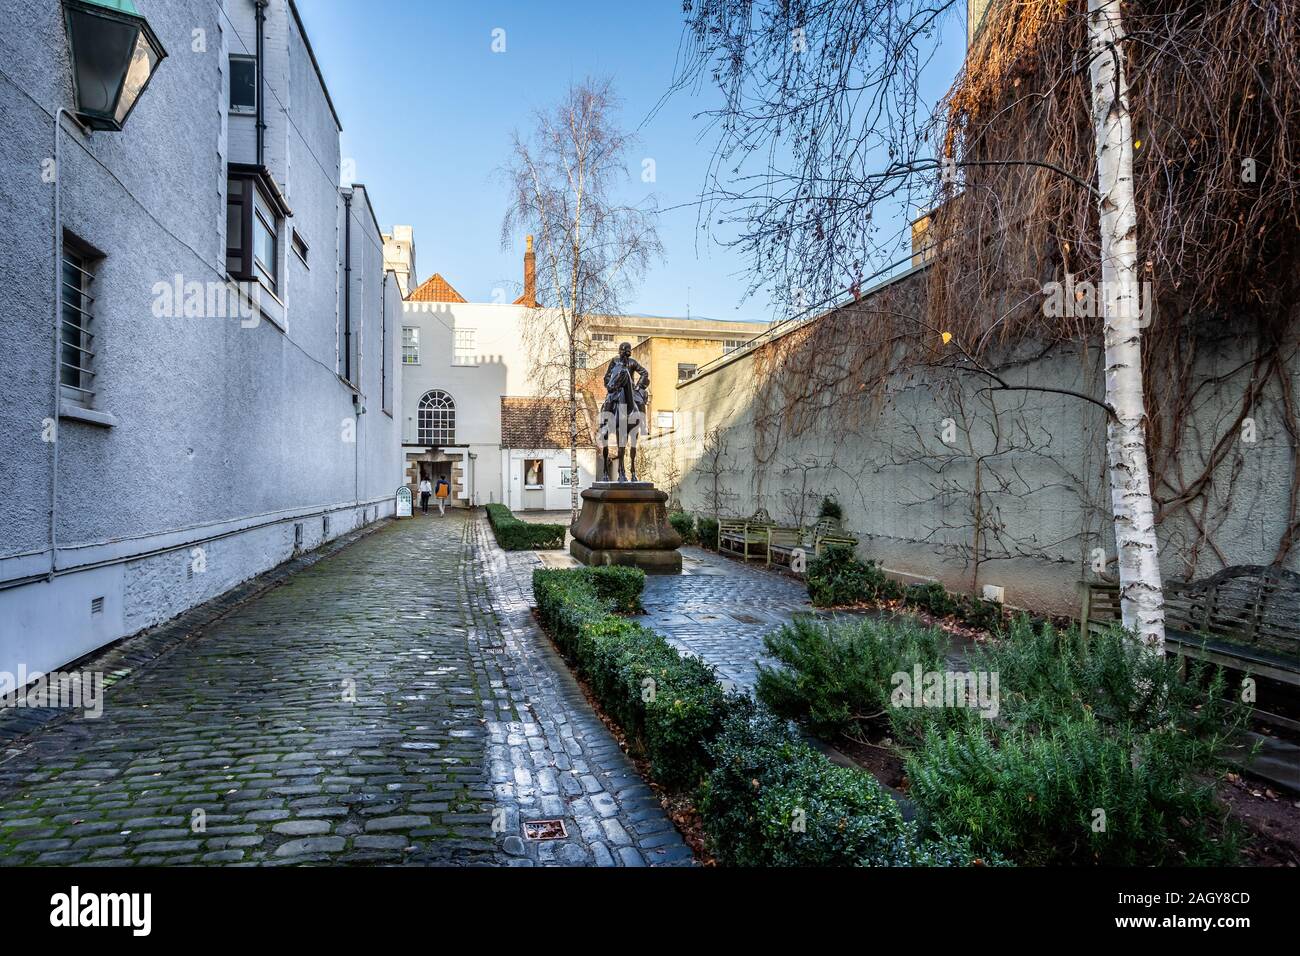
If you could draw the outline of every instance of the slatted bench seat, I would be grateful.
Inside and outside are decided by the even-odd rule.
[[[1232,566],[1197,582],[1165,582],[1167,653],[1177,654],[1183,663],[1192,658],[1300,687],[1300,574],[1274,566]],[[1106,582],[1080,582],[1081,604],[1080,621],[1090,632],[1120,621],[1119,585]],[[1300,722],[1256,708],[1258,718],[1300,731]]]
[[[796,527],[790,527],[770,526],[767,532],[767,553],[769,566],[773,564],[791,565],[795,551],[801,550],[804,533],[803,529]]]
[[[816,537],[814,544],[814,556],[820,556],[823,551],[830,547],[846,547],[852,550],[856,549],[858,542],[856,537],[839,532],[833,532]]]
[[[775,526],[768,528],[768,563],[791,566],[795,550],[802,549],[808,557],[819,556],[825,548],[833,546],[856,548],[857,538],[842,532],[838,518],[820,518],[806,529]]]
[[[765,509],[760,509],[747,519],[721,519],[719,525],[719,552],[741,557],[746,561],[752,558],[767,557],[767,534],[772,522]]]

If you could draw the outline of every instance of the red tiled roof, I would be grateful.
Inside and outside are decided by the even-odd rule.
[[[439,274],[435,273],[410,294],[407,298],[408,301],[421,301],[462,303],[467,301]]]
[[[501,396],[501,447],[522,449],[569,448],[568,401],[561,398]],[[590,435],[587,410],[581,400],[578,405],[578,447],[593,447],[594,443]]]

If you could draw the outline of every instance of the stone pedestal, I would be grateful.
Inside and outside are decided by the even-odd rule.
[[[639,567],[648,573],[680,573],[682,564],[680,552],[681,538],[668,521],[666,508],[667,494],[654,488],[652,482],[597,482],[582,492],[583,506],[578,520],[572,529],[571,555],[586,565],[623,565]]]

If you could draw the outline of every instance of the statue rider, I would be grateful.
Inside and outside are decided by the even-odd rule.
[[[636,450],[638,434],[646,428],[645,419],[649,375],[647,370],[631,356],[632,347],[630,343],[624,342],[619,345],[618,355],[610,361],[605,376],[606,397],[601,409],[600,436],[603,480],[610,481],[611,465],[608,454],[611,442],[617,450],[618,468],[618,482],[629,481],[624,464],[625,450],[631,449],[631,481],[637,481],[636,466]]]

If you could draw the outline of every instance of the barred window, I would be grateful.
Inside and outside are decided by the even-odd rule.
[[[449,394],[440,390],[431,390],[423,395],[418,405],[417,438],[419,444],[427,446],[447,446],[455,444],[455,402]]]
[[[94,334],[91,330],[94,297],[89,293],[94,277],[91,258],[65,240],[62,257],[62,345],[60,357],[60,380],[62,397],[79,405],[90,407],[94,396]]]

